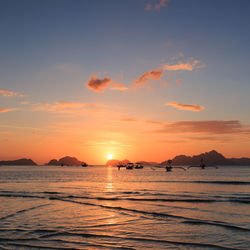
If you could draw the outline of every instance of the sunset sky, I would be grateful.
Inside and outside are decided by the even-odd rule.
[[[0,160],[16,159],[22,157],[31,158],[39,164],[68,155],[73,156],[90,164],[104,164],[110,156],[117,159],[156,161],[160,162],[180,154],[193,155],[214,149],[228,157],[250,157],[250,84],[249,80],[250,68],[250,0],[128,0],[124,1],[110,0],[0,0]]]

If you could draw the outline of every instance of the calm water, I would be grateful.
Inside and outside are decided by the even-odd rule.
[[[203,249],[250,249],[250,167],[221,167],[217,169],[192,169],[185,171],[179,169],[172,172],[166,172],[161,169],[153,170],[149,167],[142,169],[128,170],[122,169],[118,171],[116,167],[92,166],[85,168],[78,167],[18,166],[2,167],[0,169],[0,249],[37,249],[41,248],[52,249]]]

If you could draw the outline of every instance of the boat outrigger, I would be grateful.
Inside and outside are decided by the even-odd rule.
[[[118,170],[120,170],[120,168],[124,167],[125,169],[126,165],[125,165],[120,162],[119,163],[117,166]]]
[[[131,170],[134,168],[134,164],[130,162],[131,163],[127,163],[126,168],[126,169]]]
[[[141,169],[145,167],[139,162],[136,162],[135,169]]]
[[[200,165],[192,165],[187,168],[189,169],[190,168],[197,167],[203,170],[204,169],[208,167],[210,167],[219,168],[215,165],[208,165],[204,164],[204,161],[202,157],[201,160]]]
[[[156,167],[157,168],[165,168],[167,172],[170,172],[174,169],[179,168],[185,171],[186,171],[186,168],[177,166],[173,167],[172,164],[172,160],[168,160],[167,163],[167,165],[165,167],[162,165],[159,166],[159,165],[152,167],[151,167],[154,171]]]

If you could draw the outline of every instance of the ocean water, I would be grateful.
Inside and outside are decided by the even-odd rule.
[[[180,169],[175,169],[171,172],[167,172],[162,169],[153,170],[149,166],[142,169],[129,170],[103,166],[75,167],[24,166],[0,166],[0,249],[152,249],[250,249],[250,167],[230,166],[200,170],[195,168],[184,171]]]

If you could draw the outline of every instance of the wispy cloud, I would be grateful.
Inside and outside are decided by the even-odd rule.
[[[212,136],[203,136],[198,135],[196,136],[188,136],[190,137],[183,136],[182,135],[180,139],[172,139],[161,140],[158,142],[165,143],[171,143],[169,144],[178,143],[217,143],[215,144],[221,143],[219,144],[230,143],[243,142],[247,141],[246,137],[245,139],[238,136],[226,135],[220,136],[222,135]],[[179,138],[181,136],[177,137]]]
[[[132,83],[133,87],[135,87],[142,86],[146,84],[150,81],[154,80],[154,81],[158,80],[162,81],[162,79],[161,79],[164,74],[165,71],[193,71],[199,68],[200,68],[204,67],[204,63],[203,65],[199,60],[190,59],[185,62],[181,61],[177,62],[179,63],[171,64],[165,64],[161,67],[157,69],[151,70],[148,71],[142,74],[139,78],[135,79]],[[177,83],[180,84],[181,80],[179,79],[178,78]]]
[[[0,108],[0,113],[4,113],[14,111],[18,109],[15,108],[8,108],[10,109],[4,108]]]
[[[204,67],[204,64],[200,64],[202,63],[198,60],[196,60],[192,59],[185,62],[181,61],[175,64],[165,64],[163,67],[164,70],[169,71],[192,71],[196,69]]]
[[[92,90],[96,92],[104,92],[106,88],[110,87],[111,90],[118,90],[123,91],[128,89],[123,84],[119,83],[117,83],[110,78],[109,77],[101,78],[103,79],[96,77],[98,76],[94,74],[93,73],[86,84],[87,87]]]
[[[194,111],[198,112],[203,110],[204,108],[203,106],[196,104],[184,104],[176,102],[169,102],[164,105],[166,105],[174,107],[181,110],[185,110]]]
[[[101,108],[105,108],[107,106],[100,104],[82,103],[74,102],[57,102],[53,103],[43,103],[33,104],[33,110],[38,111],[44,111],[58,113],[76,113],[84,110],[87,111],[96,111],[96,110]]]
[[[5,97],[24,97],[24,95],[20,93],[7,90],[1,89],[0,90],[0,94]]]
[[[250,127],[242,125],[238,120],[211,120],[207,121],[181,121],[169,123],[165,124],[163,128],[159,130],[154,131],[154,133],[179,134],[186,133],[193,134],[212,134],[210,135],[219,134],[250,134]]]
[[[22,105],[27,105],[31,103],[27,101],[26,101],[21,102]]]
[[[124,122],[133,122],[131,123],[136,122],[138,122],[147,124],[156,125],[163,125],[164,123],[159,121],[143,120],[132,118],[122,118],[117,121]]]
[[[160,80],[163,74],[164,70],[162,69],[157,69],[155,70],[151,70],[147,72],[146,72],[137,79],[134,80],[134,84],[138,85],[145,84],[149,81],[152,80]]]
[[[146,4],[145,9],[145,10],[149,11],[150,10],[156,9],[154,10],[160,10],[161,7],[166,8],[168,7],[167,3],[171,0],[159,0],[158,2],[154,4],[148,3]]]

